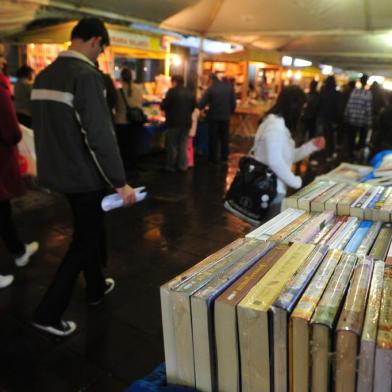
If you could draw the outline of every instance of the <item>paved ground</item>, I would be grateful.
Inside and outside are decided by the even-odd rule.
[[[149,157],[142,162],[143,171],[139,180],[133,181],[133,185],[147,185],[151,199],[126,210],[112,211],[107,217],[109,260],[107,275],[116,278],[116,288],[101,306],[92,309],[85,304],[82,278],[76,288],[66,318],[74,320],[79,324],[78,333],[66,339],[53,338],[35,330],[29,323],[32,311],[42,296],[69,243],[72,229],[68,208],[61,197],[33,191],[15,202],[16,217],[22,237],[27,241],[38,239],[42,248],[26,269],[16,269],[1,243],[0,248],[1,271],[15,274],[16,280],[13,286],[0,292],[0,389],[7,391],[108,391],[112,392],[121,391],[134,380],[145,375],[164,360],[161,327],[159,286],[212,252],[249,231],[250,226],[225,212],[222,206],[222,197],[234,172],[239,150],[247,151],[247,143],[243,143],[232,156],[230,168],[210,165],[201,158],[194,169],[185,174],[164,173],[159,170],[162,156]]]
[[[31,314],[47,287],[69,243],[72,229],[68,208],[61,197],[32,190],[15,203],[16,218],[22,237],[27,241],[38,240],[42,249],[26,268],[17,270],[1,243],[0,248],[1,272],[15,274],[16,280],[12,287],[0,291],[0,391],[113,392],[122,391],[133,381],[148,374],[154,367],[164,361],[160,313],[159,286],[219,248],[250,231],[251,227],[225,211],[222,201],[226,188],[233,178],[239,157],[249,149],[249,141],[232,144],[232,153],[228,167],[212,165],[199,157],[196,167],[185,174],[160,172],[163,155],[143,158],[141,178],[133,181],[132,185],[147,185],[151,198],[132,208],[110,212],[107,216],[109,259],[107,275],[116,278],[116,288],[103,304],[93,309],[85,304],[82,278],[77,285],[66,318],[78,322],[78,332],[66,339],[53,338],[34,329],[29,323]]]

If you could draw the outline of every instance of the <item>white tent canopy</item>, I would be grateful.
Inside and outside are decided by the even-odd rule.
[[[113,20],[148,22],[171,30],[231,41],[262,50],[276,50],[282,53],[344,68],[367,72],[375,74],[392,75],[392,0],[134,0],[130,1],[124,0],[0,0],[0,4],[7,4],[19,7],[13,19],[22,24],[28,18],[27,11],[36,18],[58,11],[67,12],[72,18],[81,14],[93,14]],[[7,21],[3,16],[4,6],[0,6],[0,31],[7,27]],[[37,12],[36,6],[41,6]]]

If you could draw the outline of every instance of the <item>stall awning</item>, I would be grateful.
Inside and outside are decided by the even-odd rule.
[[[342,68],[375,73],[392,73],[392,0],[210,0],[172,0],[168,1],[148,0],[118,0],[114,1],[98,0],[18,0],[17,4],[30,6],[39,4],[46,15],[57,12],[69,13],[74,16],[87,14],[99,16],[106,20],[137,21],[146,21],[174,31],[186,32],[214,39],[222,39],[242,44],[249,48],[272,51],[308,59],[314,62],[329,64]],[[15,3],[10,0],[3,0],[2,3]]]

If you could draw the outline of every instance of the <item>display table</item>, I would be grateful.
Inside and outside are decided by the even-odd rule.
[[[232,117],[231,122],[231,126],[230,128],[233,134],[242,136],[247,137],[253,137],[256,133],[260,119],[263,117],[266,112],[270,107],[270,103],[258,103],[258,104],[242,106],[238,106],[235,113]]]

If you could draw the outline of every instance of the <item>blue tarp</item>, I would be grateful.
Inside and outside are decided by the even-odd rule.
[[[166,380],[166,375],[165,364],[163,363],[157,367],[154,371],[143,379],[139,380],[135,382],[128,388],[123,392],[197,392],[197,390],[192,388],[184,387],[176,385],[167,385]]]

